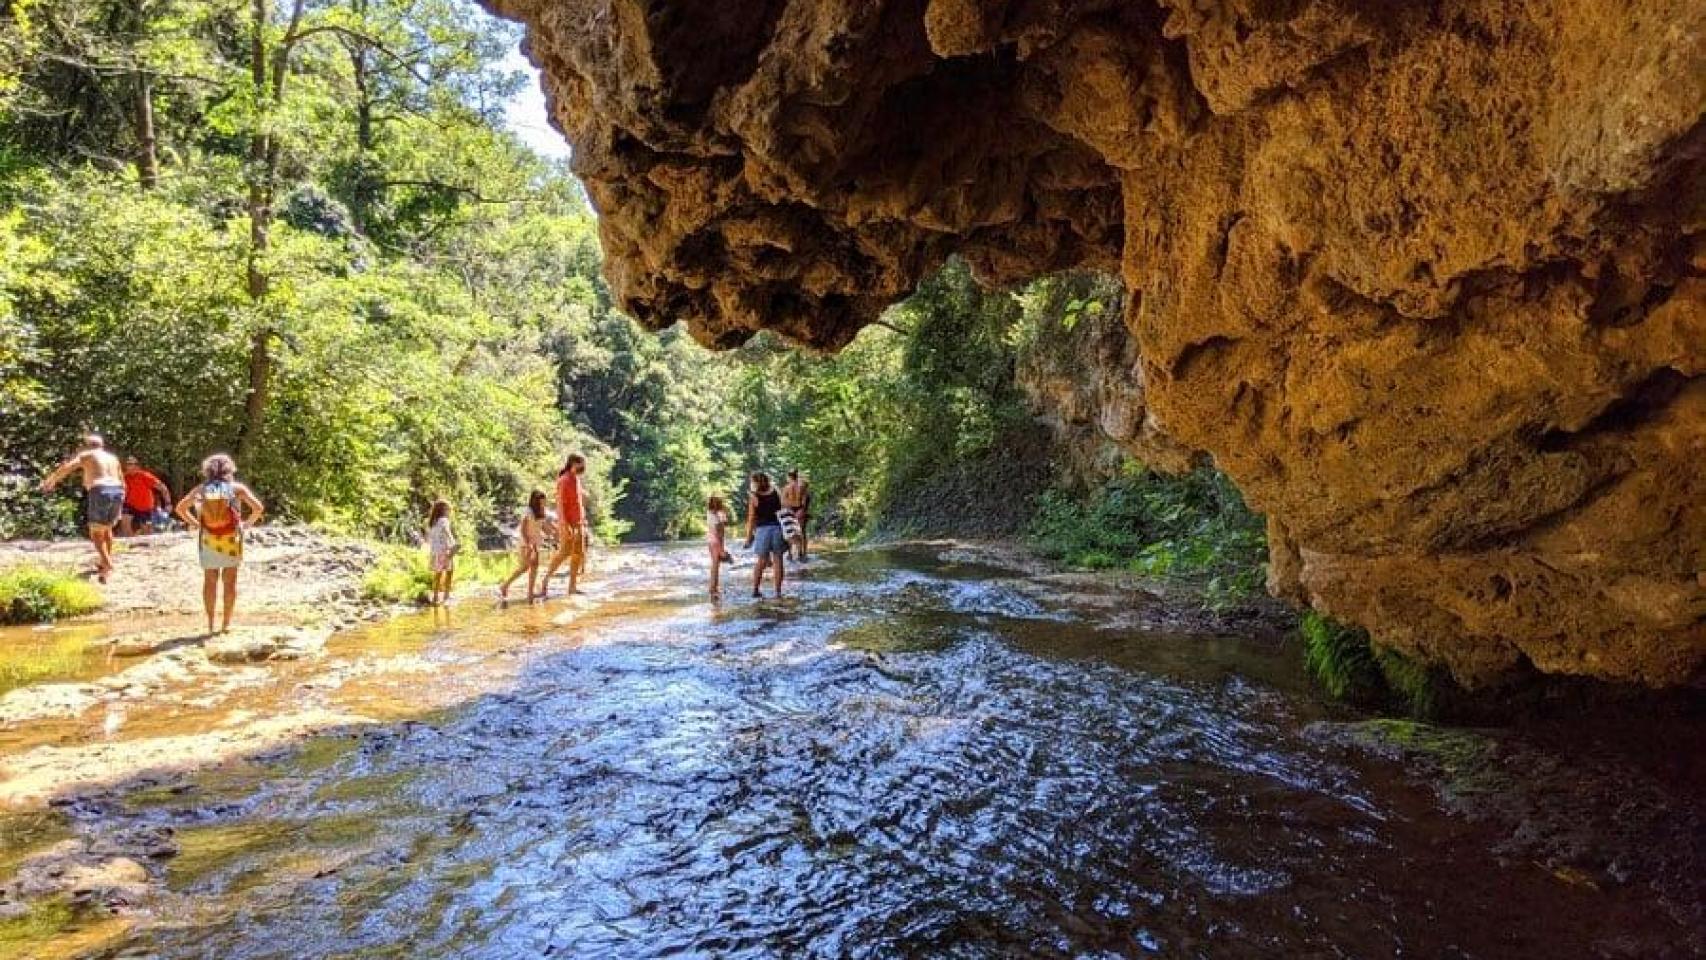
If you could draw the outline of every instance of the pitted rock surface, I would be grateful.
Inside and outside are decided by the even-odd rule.
[[[599,215],[608,276],[626,311],[653,328],[684,321],[703,343],[727,347],[769,328],[817,348],[838,348],[952,253],[995,283],[1076,267],[1118,269],[1129,292],[1124,323],[1137,348],[1097,352],[1104,423],[1144,425],[1125,438],[1134,449],[1217,463],[1271,519],[1274,590],[1371,628],[1379,641],[1448,666],[1470,684],[1522,667],[1662,685],[1700,681],[1706,648],[1706,7],[1694,0],[1451,0],[1412,5],[1360,0],[765,0],[723,4],[622,0],[490,0],[495,9],[528,23],[528,47]]]

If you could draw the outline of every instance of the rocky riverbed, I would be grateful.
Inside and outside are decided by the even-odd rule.
[[[1696,719],[1468,731],[1366,718],[1318,700],[1283,624],[1259,610],[1219,619],[1170,590],[1132,579],[1060,573],[1005,547],[934,544],[834,553],[810,567],[784,600],[704,599],[698,549],[642,547],[601,551],[588,597],[504,608],[485,597],[341,630],[267,606],[232,636],[211,639],[132,615],[84,626],[93,657],[79,677],[17,689],[0,700],[0,957],[527,956],[1209,956],[1692,957],[1706,951],[1700,892],[1700,726]],[[27,642],[40,631],[6,631],[0,643]]]
[[[375,606],[362,600],[361,579],[376,560],[374,548],[360,541],[335,537],[301,526],[260,526],[245,532],[245,562],[240,581],[243,622],[307,622],[343,628],[376,613]],[[101,587],[103,605],[97,617],[107,619],[184,617],[193,625],[200,622],[202,577],[193,537],[183,531],[120,539],[117,543],[114,576]],[[23,565],[75,570],[92,576],[95,555],[86,541],[0,541],[0,568]]]

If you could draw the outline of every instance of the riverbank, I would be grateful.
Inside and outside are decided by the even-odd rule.
[[[363,541],[334,537],[303,526],[260,526],[246,532],[245,558],[240,585],[240,622],[303,624],[339,629],[378,615],[380,608],[363,597],[362,578],[378,559],[377,548]],[[78,621],[200,618],[202,577],[193,536],[182,531],[119,539],[115,551],[115,572],[108,583],[99,585],[102,602],[99,611]],[[31,566],[75,572],[93,580],[94,558],[89,543],[79,540],[0,542],[0,568]]]

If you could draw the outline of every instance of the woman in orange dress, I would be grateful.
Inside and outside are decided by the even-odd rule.
[[[191,529],[198,531],[198,553],[204,573],[203,596],[208,632],[214,633],[214,616],[221,583],[223,587],[223,613],[220,632],[229,631],[236,599],[236,581],[243,554],[243,527],[258,523],[265,511],[264,504],[244,485],[235,480],[236,467],[232,458],[224,454],[216,454],[207,458],[202,465],[204,480],[177,504],[174,512]]]

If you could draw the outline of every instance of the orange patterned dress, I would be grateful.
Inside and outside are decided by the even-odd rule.
[[[201,567],[205,570],[219,570],[239,567],[242,561],[243,546],[237,495],[234,485],[222,482],[204,484],[200,494],[199,518],[200,530],[198,543]]]

